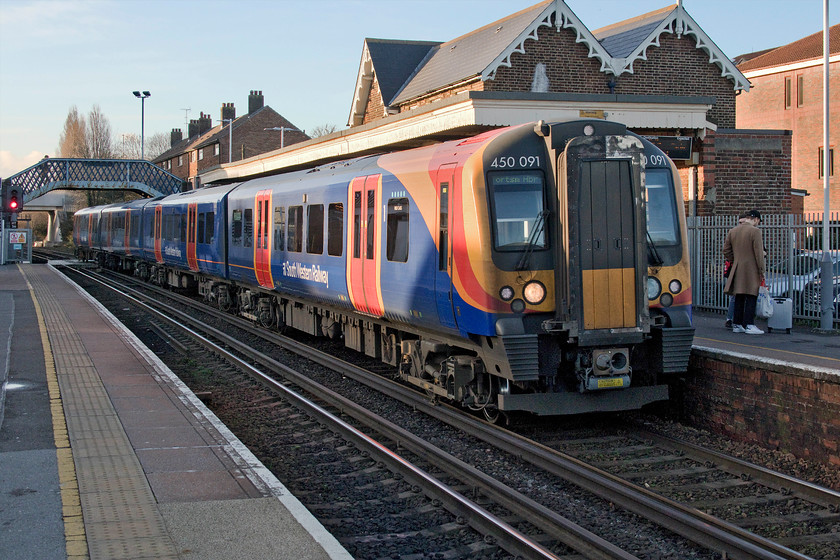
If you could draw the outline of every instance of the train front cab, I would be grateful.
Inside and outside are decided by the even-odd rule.
[[[553,249],[555,314],[544,319],[538,330],[524,328],[539,340],[534,343],[539,355],[541,376],[556,369],[555,389],[540,393],[501,393],[498,398],[500,410],[527,410],[540,414],[571,414],[598,411],[632,410],[668,398],[668,387],[661,374],[685,369],[694,331],[690,324],[690,287],[681,194],[677,205],[674,182],[666,215],[671,216],[679,242],[674,251],[678,256],[666,265],[651,258],[646,212],[645,167],[651,147],[620,124],[601,121],[578,121],[569,123],[535,126],[535,132],[544,138],[554,171],[554,196],[548,196],[551,244]],[[652,303],[658,308],[653,315],[648,301],[650,278],[667,289],[678,288],[678,293]],[[503,323],[499,329],[503,345],[522,343],[520,334],[505,335]],[[680,303],[672,309],[663,309],[661,302]],[[671,165],[663,153],[662,163]]]

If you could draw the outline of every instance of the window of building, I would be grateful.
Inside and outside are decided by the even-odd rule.
[[[183,164],[183,155],[179,155],[181,156],[178,156],[178,166],[182,166]]]
[[[802,107],[804,104],[804,79],[803,75],[797,75],[797,107]]]
[[[408,198],[395,198],[388,201],[386,257],[390,261],[403,262],[407,262],[409,243],[409,225]]]
[[[204,149],[199,149],[198,152],[198,158],[199,160],[203,160],[204,158]]]
[[[303,206],[293,206],[288,209],[288,239],[287,250],[291,252],[302,252],[303,231],[302,233],[303,210]]]
[[[308,206],[307,211],[307,240],[306,249],[309,254],[323,254],[324,230],[324,208],[323,204],[313,204]]]
[[[274,212],[274,239],[273,243],[275,251],[281,251],[285,250],[285,240],[284,236],[285,228],[285,211],[284,207],[275,207]]]
[[[331,256],[341,256],[343,253],[343,233],[344,229],[343,224],[344,212],[343,214],[344,203],[331,203],[328,208],[328,238],[327,242],[328,248],[328,254]]]
[[[214,145],[214,154],[215,156],[219,156],[220,154],[220,146],[218,143]]]
[[[792,81],[790,77],[785,78],[784,101],[784,105],[785,109],[789,109],[792,104]]]
[[[818,150],[819,161],[818,163],[819,175],[820,179],[824,177],[824,148],[820,147]],[[829,147],[829,160],[828,164],[829,172],[829,177],[834,176],[834,149]]]
[[[196,160],[196,153],[197,152],[193,151],[191,152],[190,153],[190,162],[195,162]]]

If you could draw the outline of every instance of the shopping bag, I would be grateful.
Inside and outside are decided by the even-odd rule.
[[[773,314],[773,303],[766,286],[760,286],[756,307],[756,316],[765,319],[769,319]]]

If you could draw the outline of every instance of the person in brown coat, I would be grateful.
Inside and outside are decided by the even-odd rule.
[[[761,221],[761,214],[756,210],[750,210],[742,222],[727,233],[723,250],[724,258],[733,263],[725,285],[725,293],[735,296],[735,305],[733,327],[733,333],[762,334],[765,333],[754,325],[755,311],[759,288],[764,281],[765,269],[764,247],[761,230],[757,227]]]

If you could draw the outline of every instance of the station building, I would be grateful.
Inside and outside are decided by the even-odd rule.
[[[584,118],[600,118],[621,122],[664,148],[680,167],[689,215],[734,215],[748,206],[777,214],[796,211],[790,175],[791,134],[782,130],[736,130],[736,97],[750,90],[751,83],[679,3],[593,31],[586,26],[563,0],[547,0],[447,42],[365,39],[346,130],[230,164],[223,163],[202,173],[202,182],[230,180],[315,165],[329,161],[389,150],[403,149],[476,134],[488,129],[540,120],[563,121]]]

